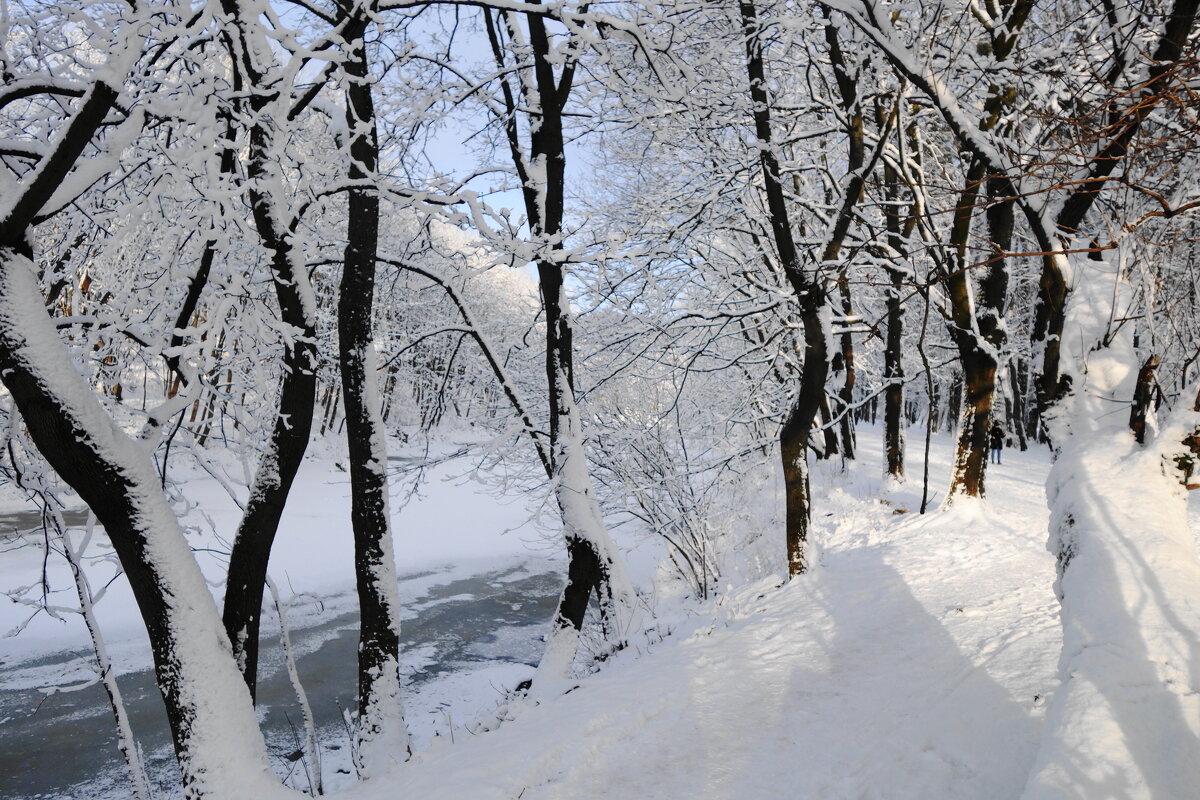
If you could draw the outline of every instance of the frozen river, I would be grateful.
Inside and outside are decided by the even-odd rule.
[[[402,626],[403,661],[409,680],[408,718],[418,737],[450,732],[465,720],[454,719],[454,699],[466,695],[478,703],[512,688],[538,656],[563,576],[540,564],[499,568],[466,577],[428,573],[407,576],[400,582],[421,586]],[[7,676],[36,669],[50,675],[65,673],[90,654],[72,651],[18,663],[0,663],[0,798],[122,797],[125,776],[115,740],[113,719],[103,690],[98,684],[80,691],[47,695],[35,688],[5,689]],[[356,614],[339,614],[291,631],[299,669],[320,731],[324,760],[342,765],[348,740],[341,709],[354,708],[357,634]],[[277,638],[264,631],[259,712],[269,751],[283,770],[298,745],[294,728],[301,720],[294,693],[281,662]],[[176,776],[164,712],[149,670],[120,675],[120,685],[151,774],[167,796]],[[473,707],[458,712],[469,720]]]

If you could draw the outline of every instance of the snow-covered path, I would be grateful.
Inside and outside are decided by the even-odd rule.
[[[989,476],[994,501],[987,510],[969,503],[923,517],[892,512],[915,507],[912,489],[896,494],[890,506],[857,498],[868,494],[818,486],[824,555],[817,571],[782,588],[773,579],[739,589],[700,615],[681,621],[650,657],[621,656],[575,691],[544,707],[511,709],[512,719],[495,732],[424,754],[395,776],[406,795],[442,798],[830,798],[1011,798],[1020,795],[1037,749],[1045,697],[1054,689],[1061,636],[1053,592],[1054,562],[1045,549],[1044,454],[1013,454],[1009,464]]]

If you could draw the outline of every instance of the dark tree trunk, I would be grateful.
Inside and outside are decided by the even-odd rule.
[[[961,356],[964,374],[956,453],[948,499],[959,494],[981,498],[984,493],[984,482],[989,442],[988,437],[992,419],[992,407],[995,390],[996,363],[990,356],[981,350],[973,349]]]
[[[932,383],[930,392],[928,418],[934,430],[940,429],[940,423],[942,411],[943,399],[943,394],[940,387],[940,383],[936,382]],[[915,424],[918,418],[916,415],[910,415],[909,424]]]
[[[1006,345],[1006,333],[1003,322],[1004,306],[1007,300],[1008,283],[1005,254],[1010,250],[1013,228],[1013,202],[1003,198],[1003,186],[995,181],[988,181],[989,204],[986,211],[989,239],[994,252],[987,262],[976,268],[980,273],[972,336],[959,329],[955,331],[964,370],[964,400],[955,469],[948,498],[960,493],[978,497],[983,496],[989,443],[988,433],[991,427],[999,365],[997,358]],[[965,257],[960,257],[961,268],[966,276]],[[965,254],[965,232],[960,252]]]
[[[360,775],[371,775],[387,763],[374,763],[389,757],[402,762],[409,751],[399,697],[399,636],[396,579],[388,509],[387,456],[380,409],[371,404],[378,400],[373,354],[373,314],[379,232],[379,196],[374,190],[357,188],[348,191],[347,236],[338,304],[338,336],[341,384],[346,425],[351,486],[351,517],[355,549],[355,570],[360,616],[358,659],[358,722],[356,751]],[[346,123],[351,132],[349,181],[360,184],[376,175],[378,160],[377,130],[364,37],[367,25],[364,18],[355,18],[348,22],[343,34],[351,49],[343,66],[346,77]]]
[[[1042,367],[1037,378],[1037,409],[1039,417],[1043,417],[1046,411],[1070,390],[1070,382],[1068,377],[1060,375],[1061,340],[1065,324],[1066,301],[1069,288],[1064,275],[1053,258],[1045,258],[1039,282],[1039,291],[1034,317],[1034,324],[1032,337],[1035,347],[1041,346],[1043,353]]]
[[[1142,366],[1138,374],[1134,394],[1131,405],[1129,426],[1138,444],[1145,444],[1145,439],[1147,416],[1155,395],[1155,372],[1162,359],[1156,355],[1151,355]]]
[[[802,430],[800,419],[803,412],[798,402],[785,419],[780,435],[780,444],[785,492],[785,527],[787,534],[787,555],[790,574],[794,575],[804,571],[807,566],[805,549],[810,518],[809,503],[809,470],[806,450],[808,445],[807,425]]]
[[[320,436],[324,436],[330,429],[340,396],[339,396],[331,382],[324,390],[324,396],[321,402],[321,427],[319,433]]]
[[[801,382],[794,404],[781,428],[780,440],[786,503],[786,548],[789,576],[796,576],[807,568],[806,547],[811,514],[807,459],[808,443],[814,421],[822,404],[826,400],[825,385],[829,364],[824,325],[819,315],[827,299],[820,284],[805,273],[793,238],[792,227],[781,180],[781,169],[773,147],[769,98],[767,88],[763,49],[754,2],[741,2],[739,6],[746,43],[747,72],[770,224],[779,261],[798,299],[804,332],[805,348]]]
[[[900,482],[905,476],[904,373],[902,351],[904,310],[901,299],[905,274],[901,269],[889,269],[890,286],[886,296],[886,337],[884,353],[884,378],[886,385],[884,396],[884,450],[887,475]],[[889,165],[884,166],[885,197],[888,204],[885,210],[885,221],[891,258],[899,259],[905,251],[899,205],[900,199],[899,177],[895,169]],[[929,398],[931,405],[929,413],[933,413],[933,398]],[[882,119],[882,114],[877,111],[877,117]]]
[[[1010,384],[1013,398],[1012,411],[1009,417],[1009,425],[1017,436],[1018,446],[1021,451],[1026,451],[1028,447],[1028,427],[1026,366],[1023,359],[1017,358],[1009,360]]]
[[[947,502],[959,495],[980,497],[984,495],[989,440],[999,364],[997,358],[1006,342],[1003,320],[1003,310],[1007,295],[1007,274],[1004,255],[1010,247],[1013,223],[1013,204],[1001,196],[1002,187],[994,181],[988,183],[989,203],[986,214],[990,239],[995,252],[987,262],[974,268],[981,272],[977,293],[972,292],[967,250],[971,217],[976,203],[978,185],[983,176],[983,164],[977,160],[967,175],[967,185],[957,209],[952,237],[955,256],[955,272],[947,279],[952,311],[951,336],[958,348],[963,372],[963,391],[955,461]]]
[[[537,109],[536,122],[528,127],[528,155],[523,148],[517,122],[518,98],[505,77],[499,82],[507,113],[502,122],[514,165],[521,181],[530,232],[542,249],[536,262],[546,328],[545,370],[549,409],[549,446],[539,453],[556,488],[569,560],[567,582],[562,592],[545,654],[540,662],[536,682],[568,677],[591,594],[595,592],[610,647],[622,647],[635,613],[636,596],[606,532],[588,472],[580,411],[575,393],[572,332],[569,302],[565,293],[561,235],[565,203],[565,149],[563,114],[575,73],[575,59],[567,57],[556,75],[551,38],[542,15],[526,14],[527,40],[532,60],[532,71],[519,75],[524,103]],[[483,13],[489,42],[498,67],[507,70],[500,30],[489,11]],[[508,36],[515,41],[525,37],[515,29],[516,15],[505,15]]]
[[[607,571],[603,562],[594,548],[586,540],[579,537],[572,537],[567,540],[568,562],[567,582],[561,593],[554,624],[560,627],[569,626],[576,631],[582,630],[592,592],[601,593],[607,581]]]
[[[822,447],[817,453],[817,459],[822,460],[827,460],[839,454],[839,439],[827,391],[820,399],[818,413],[819,427],[818,431],[821,435]]]
[[[884,444],[887,474],[902,481],[905,474],[905,447],[903,406],[904,402],[904,373],[902,359],[903,310],[900,300],[900,274],[892,272],[892,285],[887,294],[887,329],[885,351],[885,368],[884,377],[887,384],[884,394]]]
[[[944,411],[940,421],[942,429],[952,433],[957,431],[957,424],[961,414],[963,395],[963,376],[961,370],[953,373],[948,386],[943,394],[945,398]]]
[[[260,617],[270,552],[290,489],[306,452],[312,425],[316,393],[316,330],[311,298],[299,288],[307,284],[307,276],[294,251],[284,209],[276,208],[265,183],[270,181],[276,123],[263,113],[274,91],[263,85],[266,79],[253,59],[254,48],[239,28],[240,46],[233,50],[239,79],[250,87],[249,113],[254,121],[250,130],[247,172],[249,198],[256,227],[264,247],[271,253],[271,270],[282,321],[294,331],[293,339],[285,346],[278,403],[279,411],[259,464],[231,551],[223,612],[224,623],[252,697],[256,692]],[[237,0],[223,0],[223,9],[240,28],[242,8]]]
[[[281,316],[301,331],[301,338],[287,346],[283,359],[283,371],[278,404],[279,412],[259,465],[248,501],[232,547],[224,601],[224,621],[248,685],[254,694],[256,683],[260,614],[270,552],[290,489],[306,452],[311,429],[315,399],[315,333],[306,315],[296,313],[299,308],[291,308]],[[292,274],[290,269],[280,269],[277,263],[276,286],[281,308],[292,305],[291,288],[282,282],[282,276]]]
[[[855,417],[851,410],[854,403],[854,390],[856,383],[856,374],[852,336],[849,332],[843,332],[840,336],[840,350],[837,354],[842,369],[843,381],[838,390],[838,411],[840,418],[838,429],[840,437],[841,454],[846,459],[854,459],[856,450]],[[847,316],[851,313],[850,294],[847,286],[843,299],[843,309]]]
[[[541,262],[538,266],[540,289],[547,322],[546,372],[550,396],[550,460],[553,475],[560,481],[568,480],[567,471],[572,460],[586,458],[581,450],[579,409],[576,404],[574,382],[572,334],[563,286],[562,266],[549,262]],[[567,582],[562,592],[554,624],[558,628],[582,629],[590,596],[595,593],[606,632],[615,646],[623,645],[621,633],[611,628],[610,611],[614,602],[614,554],[602,552],[593,532],[578,523],[581,514],[596,513],[595,525],[599,525],[598,509],[590,508],[595,498],[577,497],[578,491],[573,487],[562,487],[559,492],[559,506],[566,523],[564,527],[569,560]]]
[[[565,294],[563,268],[557,261],[545,259],[538,262],[539,287],[546,318],[546,356],[545,367],[550,404],[550,461],[559,480],[569,458],[582,457],[582,453],[568,453],[565,449],[582,447],[582,442],[572,441],[570,428],[577,423],[573,357],[573,337]],[[539,213],[538,232],[552,240],[560,235],[565,207],[565,149],[562,114],[570,87],[570,78],[561,81],[556,78],[550,60],[550,41],[541,17],[530,15],[528,19],[535,59],[534,74],[542,113],[540,124],[530,134],[532,160],[544,163],[546,187],[542,204],[529,195],[525,204]],[[594,592],[603,608],[609,579],[609,566],[593,541],[568,524],[566,542],[569,559],[567,584],[562,593],[555,624],[561,627],[568,624],[577,631],[582,628],[590,594]],[[561,244],[554,244],[553,250],[561,250]],[[563,516],[571,516],[566,508]]]
[[[863,169],[866,163],[865,120],[861,101],[858,95],[857,74],[853,74],[841,48],[836,27],[827,24],[824,29],[843,111],[846,115],[847,153],[847,174],[852,176],[847,185],[848,201],[855,204],[864,187]],[[852,333],[847,330],[840,333],[839,350],[832,354],[830,370],[835,380],[839,375],[843,378],[837,390],[840,442],[841,454],[845,459],[855,458],[856,445],[853,419],[848,410],[853,406],[856,375]],[[854,316],[848,269],[844,262],[838,272],[838,294],[844,325],[849,328],[848,321]],[[845,231],[834,234],[823,257],[828,262],[838,257]],[[843,203],[847,210],[853,206]]]

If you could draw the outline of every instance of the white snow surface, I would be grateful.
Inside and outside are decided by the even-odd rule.
[[[989,503],[960,502],[952,509],[918,516],[920,483],[911,480],[881,497],[879,431],[860,430],[860,460],[846,473],[820,465],[813,474],[817,563],[810,573],[784,585],[782,541],[775,556],[781,572],[742,585],[726,586],[713,602],[680,601],[666,586],[652,586],[651,545],[634,552],[630,570],[640,590],[660,596],[651,631],[561,696],[499,702],[496,689],[529,674],[520,664],[449,674],[432,695],[405,698],[417,753],[410,762],[361,784],[327,774],[334,795],[372,800],[404,796],[439,798],[898,798],[1133,797],[1192,798],[1196,712],[1189,676],[1200,624],[1188,603],[1159,603],[1177,617],[1157,616],[1150,600],[1190,597],[1196,534],[1200,505],[1158,483],[1142,494],[1136,485],[1148,463],[1120,459],[1131,443],[1118,441],[1090,467],[1109,476],[1113,500],[1093,507],[1115,532],[1137,529],[1138,553],[1154,556],[1145,564],[1131,557],[1109,581],[1080,554],[1069,572],[1068,602],[1096,603],[1096,618],[1113,617],[1105,628],[1067,628],[1066,651],[1055,588],[1055,558],[1045,547],[1050,520],[1044,491],[1050,466],[1046,451],[1006,452],[1004,466],[989,469]],[[553,532],[496,534],[525,520],[525,504],[502,505],[467,482],[433,480],[422,498],[396,513],[399,571],[448,566],[459,576],[528,557],[529,544],[558,545]],[[336,452],[306,463],[281,534],[289,537],[272,572],[282,585],[332,598],[327,608],[351,602],[349,536],[330,536],[334,524],[343,530],[348,479],[330,466]],[[138,647],[119,631],[138,626],[135,614],[121,610],[119,591],[99,606],[120,662]],[[186,488],[190,501],[208,505],[218,529],[229,529],[237,514],[213,481],[199,478]],[[949,470],[951,436],[935,438],[931,485],[939,490]],[[1097,772],[1091,759],[1114,749],[1128,754],[1125,772]],[[1138,507],[1157,509],[1175,533],[1162,540]],[[28,633],[62,637],[62,623],[38,621]],[[1137,635],[1147,646],[1140,652],[1112,644]],[[913,446],[910,474],[920,474],[920,448]],[[1096,708],[1108,715],[1102,726],[1089,716]],[[304,605],[292,609],[302,627]]]
[[[398,772],[356,790],[355,797],[519,798],[1012,798],[1020,795],[1037,752],[1045,697],[1056,688],[1055,668],[1061,641],[1053,584],[1054,562],[1045,549],[1046,514],[1042,491],[1046,455],[1009,453],[1008,463],[990,477],[994,500],[990,506],[963,502],[950,511],[918,517],[919,488],[910,484],[880,504],[877,481],[855,482],[818,470],[814,476],[822,560],[812,572],[785,585],[775,576],[727,590],[713,603],[659,616],[659,631],[669,635],[619,654],[566,695],[539,703],[514,701],[494,714],[502,720],[496,730],[423,751]],[[878,438],[863,435],[864,461],[855,470],[877,472]],[[948,454],[944,441],[938,448],[939,470],[945,473]]]
[[[1050,706],[1041,752],[1024,798],[1194,798],[1200,784],[1200,567],[1188,522],[1186,489],[1165,475],[1161,448],[1137,446],[1131,433],[1119,429],[1065,450],[1050,475],[1056,510],[1053,520],[1071,556],[1060,583],[1063,596],[1064,646],[1060,663],[1064,683]]]
[[[1061,595],[1064,642],[1060,664],[1063,685],[1050,704],[1039,757],[1023,797],[1033,800],[1060,798],[1194,798],[1200,790],[1200,564],[1188,515],[1188,497],[1171,460],[1183,452],[1183,437],[1200,427],[1200,415],[1182,408],[1161,427],[1150,425],[1145,446],[1137,444],[1128,427],[1128,406],[1139,365],[1128,330],[1110,333],[1110,320],[1124,313],[1131,289],[1113,266],[1088,260],[1076,264],[1064,335],[1064,355],[1074,377],[1074,392],[1062,402],[1055,426],[1061,451],[1050,472],[1047,489],[1051,510],[1049,549],[1062,561],[1057,587]]]

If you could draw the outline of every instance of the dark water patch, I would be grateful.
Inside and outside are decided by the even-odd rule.
[[[47,696],[36,690],[4,690],[5,673],[37,667],[52,675],[89,659],[89,654],[67,653],[0,667],[0,798],[52,798],[97,796],[115,793],[126,783],[107,698],[101,686]],[[419,693],[423,684],[441,676],[490,663],[533,663],[538,657],[563,579],[559,573],[527,573],[522,567],[488,572],[434,586],[418,598],[415,617],[402,624],[402,660],[411,693]],[[357,614],[344,614],[291,632],[298,668],[317,726],[326,737],[343,729],[343,710],[355,708],[357,633]],[[119,684],[151,777],[167,796],[178,779],[171,748],[165,712],[150,670],[120,675]],[[264,635],[260,674],[258,711],[269,749],[283,769],[287,755],[296,749],[295,729],[301,726],[301,716],[275,634]]]
[[[40,539],[43,535],[43,514],[38,510],[30,510],[0,513],[0,545],[18,544],[23,540],[34,538]],[[88,509],[87,508],[60,511],[66,526],[82,528],[86,526],[89,515]]]

